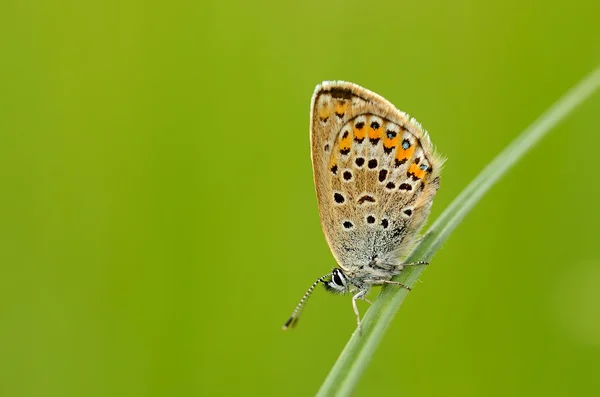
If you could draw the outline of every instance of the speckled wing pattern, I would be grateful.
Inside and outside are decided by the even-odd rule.
[[[398,266],[413,244],[418,232],[427,218],[436,192],[439,187],[439,177],[444,159],[436,154],[427,133],[418,122],[396,108],[383,97],[352,83],[338,81],[324,82],[316,87],[311,103],[311,151],[315,183],[322,226],[329,246],[340,267],[349,274],[355,273],[374,261],[382,265]]]

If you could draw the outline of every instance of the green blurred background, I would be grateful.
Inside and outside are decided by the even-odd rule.
[[[600,63],[600,4],[596,1],[401,2],[385,1],[158,1],[50,2],[4,0],[0,14],[0,396],[313,395],[356,326],[349,297],[332,297],[319,288],[313,296],[296,331],[283,333],[280,328],[308,286],[335,265],[320,229],[309,159],[309,100],[316,84],[329,78],[353,81],[383,95],[422,122],[448,160],[432,215],[434,219],[490,159],[566,90]],[[600,94],[583,105],[509,173],[469,215],[438,254],[402,308],[355,392],[358,397],[385,393],[416,396],[597,395],[600,385],[600,262],[598,239],[600,191],[596,151],[599,146]]]

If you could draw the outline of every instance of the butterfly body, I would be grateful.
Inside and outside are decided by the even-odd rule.
[[[371,286],[396,282],[390,281],[406,264],[401,261],[413,246],[419,231],[428,217],[434,197],[439,186],[439,179],[443,158],[435,152],[427,134],[418,122],[396,108],[383,97],[352,83],[335,81],[324,82],[316,87],[311,104],[311,125],[310,130],[312,163],[320,217],[325,237],[339,267],[313,284],[284,328],[295,323],[308,296],[320,281],[329,291],[340,293],[353,293],[353,304],[360,328],[356,299],[364,299]]]

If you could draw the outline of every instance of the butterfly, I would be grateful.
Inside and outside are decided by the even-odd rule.
[[[282,328],[287,329],[295,326],[309,297],[318,284],[322,283],[328,291],[339,294],[351,294],[358,330],[361,331],[361,321],[356,302],[362,300],[369,302],[366,296],[372,286],[394,284],[409,288],[391,279],[401,272],[404,266],[422,264],[427,262],[403,263],[404,259],[418,238],[418,234],[430,212],[434,197],[440,185],[440,174],[444,159],[435,151],[427,133],[415,119],[410,117],[381,96],[355,84],[341,81],[325,81],[317,86],[312,97],[310,116],[310,139],[314,180],[322,228],[329,247],[339,267],[314,281]]]

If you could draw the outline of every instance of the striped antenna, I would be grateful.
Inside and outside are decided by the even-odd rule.
[[[332,273],[328,273],[315,281],[304,295],[296,307],[294,311],[290,317],[283,326],[282,329],[284,330],[295,327],[307,301],[309,297],[318,284],[324,282],[325,279],[331,276]]]

